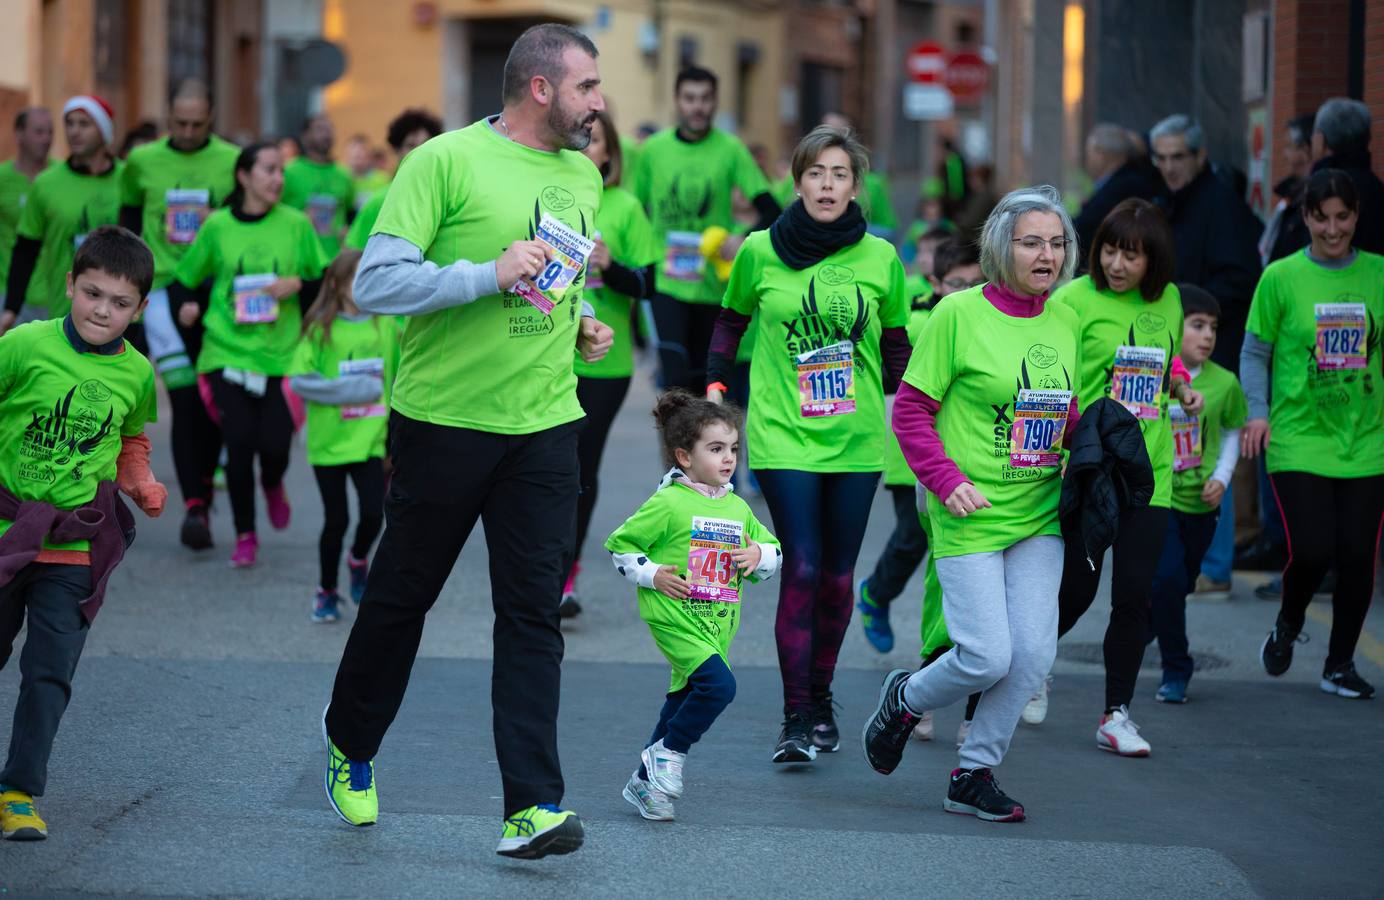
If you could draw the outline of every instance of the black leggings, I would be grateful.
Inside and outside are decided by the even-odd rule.
[[[1337,578],[1333,599],[1333,619],[1325,669],[1328,673],[1352,659],[1372,599],[1376,552],[1384,511],[1384,476],[1338,479],[1298,472],[1277,472],[1269,476],[1281,510],[1288,542],[1289,560],[1283,574],[1281,616],[1291,625],[1301,628],[1313,595],[1334,563]]]
[[[349,525],[347,483],[348,477],[356,489],[360,517],[351,551],[352,558],[364,560],[382,527],[385,481],[382,458],[373,457],[357,463],[313,467],[324,508],[324,521],[319,541],[320,587],[329,592],[337,587],[342,544]]]
[[[205,504],[211,504],[214,474],[218,463],[222,440],[221,430],[210,417],[196,384],[184,387],[168,389],[168,394],[172,412],[170,441],[175,469],[184,501],[199,501]]]
[[[705,392],[708,348],[721,307],[718,303],[699,304],[682,301],[657,292],[651,300],[664,389],[682,387],[698,395]]]
[[[578,441],[578,457],[580,469],[580,491],[577,507],[576,540],[574,548],[574,560],[579,562],[597,498],[599,467],[610,429],[628,391],[632,379],[626,377],[609,379],[595,378],[578,378],[577,397],[586,416]]]
[[[1168,508],[1151,506],[1125,511],[1120,518],[1118,536],[1113,546],[1112,609],[1104,640],[1104,658],[1106,673],[1106,709],[1110,710],[1131,703],[1148,636],[1152,585],[1167,529]],[[1064,569],[1059,594],[1059,637],[1067,633],[1090,607],[1098,590],[1103,556],[1094,560],[1094,572],[1088,562],[1080,541],[1067,541],[1065,549]]]
[[[256,532],[254,461],[258,455],[260,463],[260,482],[266,490],[280,485],[288,466],[294,424],[283,393],[282,377],[268,377],[264,396],[255,396],[240,385],[227,382],[219,369],[207,374],[220,419],[227,452],[226,477],[236,534]]]

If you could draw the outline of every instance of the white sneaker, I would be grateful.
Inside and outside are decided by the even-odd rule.
[[[642,751],[641,758],[648,776],[648,782],[671,799],[678,799],[683,793],[683,767],[687,754],[671,750],[665,747],[663,741],[660,740]]]
[[[957,746],[959,750],[964,744],[972,728],[972,720],[963,720],[958,728],[957,737]]]
[[[672,801],[661,791],[648,782],[639,778],[636,770],[623,790],[623,797],[637,808],[643,818],[656,821],[672,821],[674,817],[674,807]]]
[[[913,738],[919,741],[931,741],[934,737],[934,729],[933,712],[929,710],[923,713],[918,723],[914,728],[912,734]]]
[[[1098,747],[1122,756],[1133,757],[1145,757],[1151,754],[1151,745],[1139,735],[1139,727],[1130,719],[1126,705],[1122,706],[1110,714],[1110,718],[1099,726],[1096,737]]]
[[[1048,709],[1048,696],[1053,676],[1047,676],[1038,689],[1025,706],[1021,714],[1022,722],[1031,725],[1039,725],[1045,720]]]

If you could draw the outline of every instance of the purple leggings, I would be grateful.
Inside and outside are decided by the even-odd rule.
[[[804,713],[811,708],[813,694],[830,689],[839,651],[852,614],[854,570],[879,478],[879,472],[825,474],[791,470],[755,470],[784,552],[775,632],[784,691],[785,709]]]

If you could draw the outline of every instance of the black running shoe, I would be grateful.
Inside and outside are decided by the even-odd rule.
[[[1322,691],[1350,699],[1371,699],[1375,692],[1375,688],[1359,676],[1352,662],[1347,662],[1329,671],[1324,672],[1320,685]]]
[[[814,744],[810,719],[802,714],[794,711],[786,711],[782,729],[771,760],[775,763],[804,763],[814,761],[818,749]]]
[[[896,669],[889,673],[884,680],[875,712],[865,725],[862,734],[863,749],[868,762],[877,772],[888,775],[897,767],[912,730],[921,718],[909,710],[903,701],[902,693],[904,684],[911,674],[905,669]]]
[[[1000,789],[989,768],[957,769],[951,772],[949,788],[943,807],[947,812],[975,816],[985,821],[998,822],[1019,822],[1025,819],[1024,807],[1008,796]]]
[[[582,607],[575,594],[568,594],[562,595],[559,611],[560,618],[567,619],[574,618],[580,615],[582,611]]]
[[[193,502],[188,505],[180,532],[180,542],[192,550],[202,550],[212,548],[213,543],[206,506],[199,502]]]
[[[814,692],[811,720],[812,727],[811,736],[813,744],[819,751],[827,753],[835,752],[839,749],[840,739],[839,730],[834,718],[834,702],[830,690],[819,694]]]
[[[1291,626],[1280,613],[1276,621],[1275,629],[1269,633],[1261,648],[1261,661],[1267,674],[1277,677],[1285,673],[1291,666],[1295,643],[1305,643],[1308,636],[1300,634],[1301,626]]]

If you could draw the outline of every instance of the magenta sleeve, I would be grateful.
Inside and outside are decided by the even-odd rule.
[[[892,424],[906,460],[921,484],[940,499],[945,500],[957,486],[969,480],[945,451],[936,427],[936,418],[941,402],[905,382],[900,385],[895,401]]]

